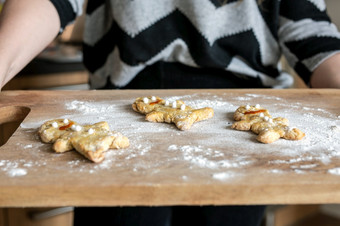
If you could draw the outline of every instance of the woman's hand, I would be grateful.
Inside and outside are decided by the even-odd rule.
[[[0,14],[0,89],[23,68],[51,42],[58,34],[60,27],[60,20],[56,9],[50,1],[42,0],[6,0],[3,8]]]

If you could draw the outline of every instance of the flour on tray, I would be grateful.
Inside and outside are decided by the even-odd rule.
[[[137,114],[130,108],[134,100],[104,101],[99,102],[78,100],[66,101],[65,106],[66,114],[59,117],[72,119],[80,123],[94,123],[100,121],[107,121],[111,129],[119,131],[130,139],[130,148],[123,150],[110,150],[101,164],[89,164],[84,160],[73,160],[63,166],[71,172],[85,172],[94,174],[103,170],[112,170],[123,175],[127,172],[137,175],[154,175],[171,169],[175,163],[179,169],[175,174],[184,181],[190,181],[192,173],[200,177],[206,177],[212,180],[227,181],[243,176],[244,170],[252,166],[265,165],[264,169],[268,170],[262,173],[279,174],[290,172],[301,174],[307,171],[319,169],[335,160],[340,158],[340,120],[339,116],[319,107],[315,107],[297,102],[293,103],[283,98],[269,95],[245,94],[238,96],[232,93],[217,95],[208,92],[197,94],[179,96],[161,97],[167,100],[172,101],[180,99],[193,108],[212,107],[215,113],[212,119],[195,124],[189,131],[183,132],[169,124],[151,123],[144,120],[143,116]],[[300,128],[307,136],[300,141],[289,141],[282,139],[268,145],[262,144],[256,141],[254,134],[233,130],[229,127],[233,122],[232,113],[241,105],[259,104],[269,110],[274,118],[280,116],[289,119],[290,125]],[[43,122],[28,122],[20,126],[25,129],[38,128]],[[16,168],[14,175],[19,175],[29,168],[22,164]],[[340,175],[339,167],[326,171],[333,175]],[[42,148],[34,144],[23,146],[29,150]],[[164,134],[164,140],[156,140],[155,134]],[[0,170],[4,171],[5,164],[0,162]],[[157,156],[157,162],[153,159]],[[33,162],[33,166],[39,165]],[[5,171],[9,174],[9,168]],[[198,137],[196,140],[191,137]]]
[[[23,168],[19,168],[20,163],[17,161],[0,160],[0,166],[1,171],[5,172],[9,177],[18,177],[23,176],[27,174],[27,169]]]

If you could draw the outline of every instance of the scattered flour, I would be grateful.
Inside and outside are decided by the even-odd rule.
[[[74,101],[65,103],[65,106],[67,110],[75,110],[83,114],[99,114],[111,112],[115,111],[116,105],[105,102],[91,102],[74,100]]]
[[[32,148],[34,146],[31,144],[27,144],[29,145],[26,145],[22,148],[27,149]]]
[[[28,160],[22,159],[18,159],[16,160],[0,160],[0,172],[4,172],[7,176],[12,177],[17,177],[24,176],[28,174],[29,169],[32,169],[44,166],[47,164],[45,160],[40,161],[35,161],[33,162]]]
[[[330,169],[327,171],[331,174],[338,175],[340,176],[340,168],[332,168],[334,169]]]
[[[222,181],[232,178],[234,175],[230,173],[226,172],[221,172],[223,173],[215,173],[211,176],[215,179],[218,180],[222,180]]]
[[[273,169],[269,171],[272,173],[277,174],[284,173],[284,171],[277,169]]]
[[[0,161],[0,166],[1,171],[5,172],[9,177],[14,177],[23,176],[27,174],[27,170],[24,168],[20,168],[18,167],[22,164],[21,163],[17,161],[1,160]]]
[[[225,159],[230,157],[224,155],[222,151],[214,150],[210,148],[205,148],[202,146],[190,146],[188,145],[180,146],[172,144],[168,148],[169,151],[179,150],[182,155],[182,159],[189,162],[193,165],[197,166],[201,168],[219,169],[226,168],[237,168],[251,164],[253,160],[246,160],[245,157],[237,156],[233,156],[232,159]]]
[[[27,174],[27,170],[22,168],[17,168],[13,169],[10,169],[7,173],[8,176],[11,177],[18,177],[23,176]]]

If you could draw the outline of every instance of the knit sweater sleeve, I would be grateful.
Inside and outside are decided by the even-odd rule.
[[[74,21],[76,17],[82,14],[83,4],[84,4],[84,0],[50,0],[52,3],[56,8],[60,18],[61,28],[60,27],[60,32],[62,32],[66,26]]]
[[[290,64],[306,83],[309,83],[311,73],[315,70],[318,65],[331,56],[340,51],[340,34],[336,26],[331,21],[327,14],[325,0],[286,0],[281,2],[280,9],[280,21],[278,33],[280,45],[285,56]]]

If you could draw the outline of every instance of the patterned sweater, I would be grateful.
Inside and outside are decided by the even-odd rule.
[[[98,88],[103,87],[109,79],[116,87],[122,87],[126,85],[142,70],[158,61],[171,62],[177,62],[191,67],[202,68],[216,68],[226,70],[226,76],[232,74],[260,78],[264,86],[279,88],[289,87],[292,83],[291,77],[281,69],[280,60],[282,53],[290,64],[304,81],[308,83],[312,72],[320,63],[340,50],[340,35],[335,25],[331,23],[326,11],[326,6],[323,0],[265,0],[261,5],[257,5],[257,0],[230,0],[222,5],[223,0],[88,0],[83,47],[84,55],[84,64],[91,74],[90,81],[92,88]],[[82,13],[83,0],[51,0],[59,12],[62,29]]]

